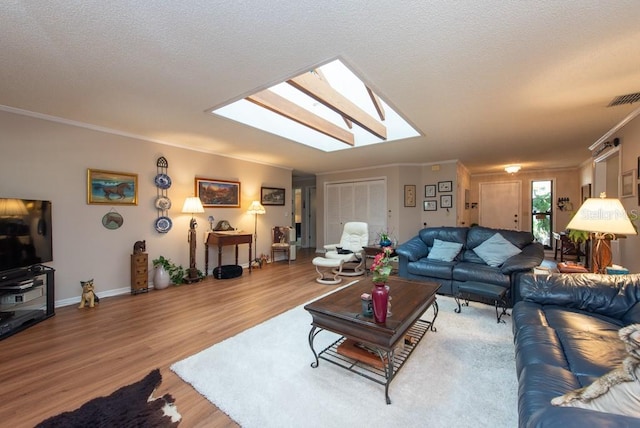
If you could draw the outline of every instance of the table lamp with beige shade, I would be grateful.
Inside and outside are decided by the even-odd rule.
[[[610,241],[619,237],[629,235],[636,235],[637,232],[620,200],[616,198],[607,198],[605,193],[601,193],[600,198],[588,198],[582,205],[567,226],[567,229],[588,231],[592,234],[593,244],[592,255],[593,265],[592,272],[597,273],[606,273],[606,268],[612,264],[612,257]]]

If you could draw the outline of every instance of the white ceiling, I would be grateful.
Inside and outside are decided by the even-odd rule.
[[[458,1],[318,0],[274,1],[245,0],[136,1],[4,0],[0,4],[0,105],[111,129],[174,145],[292,168],[297,173],[318,173],[386,164],[435,162],[458,159],[474,173],[499,171],[509,163],[521,163],[524,169],[577,166],[591,155],[586,149],[639,105],[606,107],[615,96],[640,91],[640,1],[524,1],[487,0]],[[334,58],[340,58],[357,72],[377,93],[423,133],[422,137],[327,154],[210,114],[206,110],[243,97]]]

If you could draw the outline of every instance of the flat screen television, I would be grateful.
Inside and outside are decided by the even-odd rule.
[[[53,260],[52,252],[51,201],[9,198],[0,198],[0,272],[15,270],[43,263],[49,262]]]

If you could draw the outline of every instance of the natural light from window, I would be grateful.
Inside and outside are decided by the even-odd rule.
[[[370,93],[366,85],[347,67],[339,60],[335,60],[301,75],[233,103],[211,110],[212,113],[327,152],[399,140],[419,136],[418,132],[376,94]]]

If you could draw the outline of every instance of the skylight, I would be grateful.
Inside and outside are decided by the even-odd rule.
[[[326,64],[233,103],[211,110],[212,113],[327,152],[399,140],[420,135],[416,130],[374,93],[348,68],[339,59]]]

